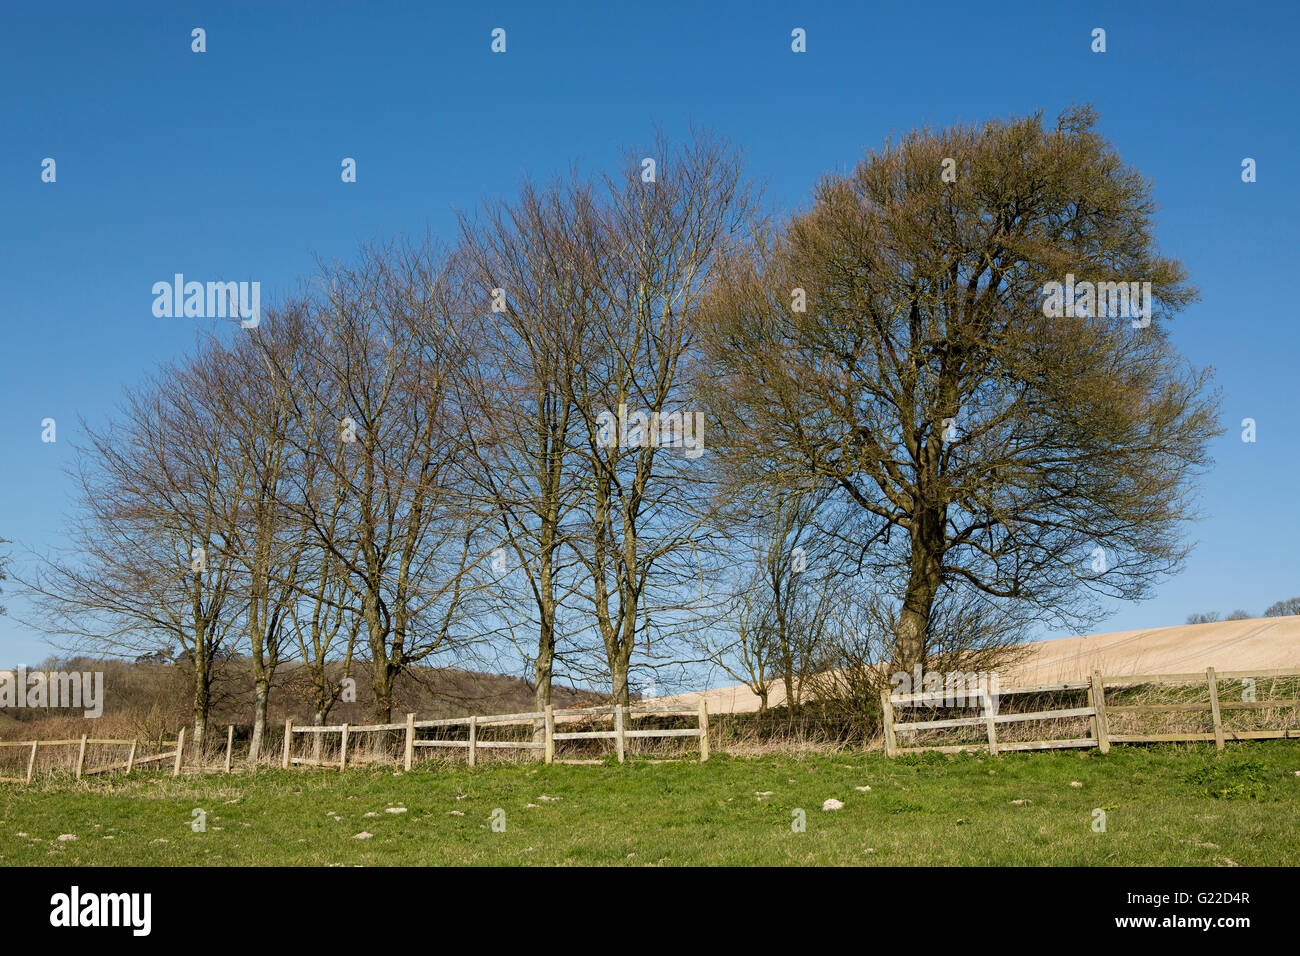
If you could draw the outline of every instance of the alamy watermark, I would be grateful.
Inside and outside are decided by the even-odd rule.
[[[626,404],[620,404],[616,415],[611,411],[603,411],[597,416],[598,432],[596,438],[597,444],[604,448],[623,447],[643,448],[648,447],[684,448],[687,458],[699,458],[704,449],[704,414],[700,412],[647,413],[638,409],[630,413]]]
[[[74,884],[67,893],[57,893],[50,897],[51,910],[49,920],[51,926],[59,928],[98,927],[116,927],[129,928],[136,937],[148,936],[151,931],[151,893],[145,892],[118,893],[100,892],[83,892]]]
[[[86,718],[99,718],[103,712],[103,672],[28,671],[24,666],[13,670],[0,672],[0,708],[69,708],[82,709]]]
[[[1152,310],[1152,282],[1081,281],[1076,283],[1074,274],[1067,274],[1064,282],[1049,281],[1043,287],[1043,315],[1053,318],[1067,317],[1130,318],[1135,329],[1149,327]]]
[[[155,297],[153,305],[153,316],[161,318],[179,317],[194,318],[240,318],[243,328],[256,328],[260,322],[260,281],[220,282],[185,281],[183,274],[177,273],[171,282],[160,281],[153,284],[152,293]]]
[[[952,672],[924,671],[918,663],[911,672],[897,672],[890,676],[893,695],[925,694],[923,699],[901,703],[896,706],[927,707],[988,707],[990,713],[997,714],[999,688],[997,672]]]

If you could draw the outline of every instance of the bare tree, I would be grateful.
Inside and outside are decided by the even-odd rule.
[[[347,609],[363,619],[376,721],[390,721],[395,679],[411,664],[456,646],[463,636],[459,631],[473,591],[480,520],[472,514],[452,463],[465,451],[460,412],[452,407],[451,370],[467,359],[467,341],[458,331],[462,315],[444,250],[427,243],[365,248],[356,266],[323,265],[319,292],[310,297],[305,313],[320,335],[314,354],[314,371],[294,390],[297,451],[307,460],[290,500],[313,533],[315,543],[343,574],[349,591]]]
[[[573,586],[564,551],[569,520],[577,506],[581,479],[574,469],[575,405],[572,377],[584,343],[591,295],[580,280],[588,271],[575,267],[592,251],[584,245],[583,219],[591,217],[589,191],[580,184],[541,190],[526,182],[516,203],[488,206],[481,224],[461,216],[466,298],[482,305],[469,316],[478,360],[461,366],[458,382],[465,395],[460,407],[469,418],[461,426],[468,440],[462,469],[500,542],[491,562],[505,633],[513,635],[520,623],[537,629],[531,647],[518,645],[525,658],[532,657],[536,709],[550,705],[562,605]]]
[[[1300,614],[1300,597],[1293,598],[1276,602],[1268,607],[1264,612],[1264,616],[1269,617],[1284,616]]]
[[[598,310],[573,382],[585,472],[591,477],[584,498],[586,533],[572,542],[590,581],[581,595],[592,607],[615,700],[628,701],[631,660],[639,636],[656,625],[682,625],[685,602],[674,594],[703,572],[697,544],[707,533],[694,495],[704,434],[697,422],[693,383],[698,379],[697,310],[715,265],[729,245],[748,235],[755,194],[743,179],[740,158],[726,142],[703,133],[675,149],[661,135],[649,150],[627,150],[621,177],[607,177],[600,218],[590,220],[584,247],[599,250],[578,262],[584,287],[594,291]],[[645,157],[656,158],[654,181],[647,181]]]
[[[28,624],[74,647],[112,654],[137,654],[165,647],[191,678],[194,751],[203,753],[214,680],[240,612],[234,581],[238,560],[230,537],[233,476],[223,446],[229,435],[207,392],[205,370],[218,361],[210,344],[185,364],[164,369],[143,387],[128,392],[117,419],[100,431],[84,426],[88,442],[77,450],[77,515],[70,548],[63,553],[39,558],[34,575],[24,583],[34,612]]]
[[[252,667],[254,713],[249,760],[256,763],[264,744],[270,695],[277,669],[291,649],[290,633],[300,593],[308,540],[296,513],[285,501],[293,486],[292,473],[298,462],[293,437],[297,407],[290,378],[275,373],[276,368],[304,369],[302,325],[299,303],[290,303],[285,309],[267,309],[266,321],[254,330],[237,332],[238,338],[226,349],[213,342],[211,351],[215,361],[204,370],[203,386],[229,439],[221,445],[233,482],[226,494],[232,499],[226,536],[237,563],[235,586],[241,603],[246,643]]]

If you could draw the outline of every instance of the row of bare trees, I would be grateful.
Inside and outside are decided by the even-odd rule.
[[[190,356],[132,390],[107,426],[87,430],[77,473],[81,504],[71,553],[45,557],[26,582],[48,632],[124,653],[171,646],[193,676],[195,737],[204,735],[214,658],[233,648],[253,661],[255,756],[278,669],[291,660],[311,675],[313,715],[323,721],[341,691],[327,664],[368,667],[376,719],[390,719],[394,680],[417,662],[466,659],[525,662],[544,707],[556,675],[604,684],[619,702],[630,698],[633,669],[715,664],[751,686],[764,702],[778,682],[793,709],[807,693],[855,695],[884,668],[995,651],[1017,641],[1030,621],[1081,622],[1098,611],[1092,593],[1139,598],[1186,553],[1178,536],[1215,422],[1207,372],[1187,367],[1170,345],[1166,318],[1194,295],[1178,263],[1155,252],[1149,184],[1120,162],[1084,109],[1047,124],[1039,116],[911,136],[868,156],[852,174],[824,178],[809,210],[773,226],[734,148],[711,134],[626,152],[617,174],[524,184],[517,198],[462,215],[456,240],[371,244],[352,263],[322,263],[314,281],[270,310],[255,329],[215,329]],[[1045,317],[1039,289],[1064,273],[1150,280],[1161,308],[1141,330],[1108,316]],[[956,180],[942,175],[947,157],[959,157]]]

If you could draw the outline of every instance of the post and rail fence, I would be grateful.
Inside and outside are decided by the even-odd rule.
[[[996,698],[1074,693],[1086,696],[1086,705],[1001,713],[992,691],[987,687],[977,695],[979,715],[899,722],[897,707],[923,707],[938,700],[940,707],[952,693],[948,689],[899,694],[881,690],[882,734],[888,757],[928,751],[948,753],[983,750],[991,753],[1093,747],[1106,754],[1114,744],[1213,741],[1221,751],[1228,740],[1300,739],[1300,726],[1265,729],[1242,729],[1226,725],[1225,714],[1292,708],[1300,719],[1300,696],[1260,699],[1222,700],[1221,687],[1232,682],[1253,688],[1253,681],[1289,679],[1300,689],[1300,669],[1216,672],[1212,667],[1196,673],[1106,676],[1095,672],[1088,679],[997,689]],[[468,765],[475,766],[482,751],[505,750],[537,752],[544,763],[597,763],[601,761],[557,758],[557,744],[581,741],[611,741],[619,763],[625,762],[630,739],[696,738],[700,762],[710,759],[708,709],[702,700],[697,707],[656,707],[631,704],[493,715],[420,720],[410,712],[402,722],[367,725],[298,725],[286,720],[280,763],[283,769],[308,765],[345,770],[359,734],[387,732],[402,735],[401,762],[407,771],[415,765],[417,752],[436,749],[464,751]],[[185,728],[172,740],[78,738],[59,740],[0,741],[0,750],[14,748],[27,751],[24,776],[0,776],[0,782],[31,784],[36,775],[39,754],[75,748],[75,779],[171,760],[172,777],[185,770],[231,772],[234,747],[234,725],[228,725],[221,765],[185,764]],[[1151,703],[1131,703],[1108,700],[1106,691],[1147,685],[1204,687],[1204,699]],[[1116,727],[1116,722],[1139,714],[1192,715],[1208,715],[1209,729],[1144,733]],[[1037,721],[1074,721],[1078,730],[1071,736],[1024,740],[999,735],[999,727]],[[983,740],[933,744],[899,742],[926,731],[982,728]],[[634,716],[696,717],[695,727],[628,727]],[[126,759],[87,768],[87,747],[126,749]],[[521,726],[532,728],[532,740],[486,738],[480,731]],[[315,740],[315,757],[294,755],[294,735]],[[610,730],[581,729],[563,730],[564,726],[595,719],[611,721]],[[338,735],[339,757],[327,760],[320,756],[324,738]],[[459,736],[421,736],[423,730]],[[141,755],[152,743],[159,752]]]
[[[369,725],[295,725],[290,718],[285,724],[281,762],[283,770],[298,765],[346,768],[349,754],[349,740],[358,734],[379,732],[404,733],[402,760],[406,770],[412,769],[417,751],[426,748],[444,748],[465,750],[468,766],[477,766],[479,752],[486,750],[519,750],[540,752],[544,763],[599,762],[556,760],[556,743],[568,741],[608,740],[613,742],[618,762],[626,762],[628,740],[659,738],[696,738],[699,743],[699,760],[704,763],[709,757],[707,706],[701,701],[697,708],[665,708],[620,704],[561,710],[548,707],[543,711],[509,714],[418,720],[414,713],[407,714],[405,722]],[[326,761],[320,757],[294,756],[293,735],[339,735],[339,756]],[[627,728],[628,721],[635,716],[695,716],[698,722],[695,728]],[[533,740],[484,739],[479,730],[525,725],[533,730]],[[614,727],[610,730],[560,731],[556,727],[588,718],[610,718]],[[465,736],[452,737],[420,737],[421,730],[457,731],[463,728]]]
[[[1000,713],[987,686],[978,694],[979,715],[899,723],[896,706],[923,706],[928,702],[952,700],[952,688],[892,695],[887,688],[881,691],[883,735],[887,756],[931,751],[945,753],[984,750],[993,755],[1006,751],[1094,748],[1106,754],[1113,744],[1195,741],[1213,741],[1220,751],[1227,740],[1300,739],[1300,727],[1246,730],[1224,726],[1224,712],[1300,708],[1300,698],[1245,699],[1224,701],[1220,699],[1220,682],[1237,682],[1253,691],[1255,681],[1300,678],[1300,669],[1270,669],[1218,672],[1212,666],[1201,673],[1104,676],[1095,672],[1089,679],[1030,686],[999,688],[996,697],[1086,692],[1087,706]],[[1208,714],[1212,730],[1159,733],[1114,732],[1111,717],[1148,714],[1197,714]],[[1153,684],[1167,686],[1205,685],[1205,700],[1183,700],[1166,703],[1108,703],[1106,688],[1135,687]],[[998,739],[998,726],[1029,721],[1077,720],[1087,718],[1087,735],[1033,740]],[[899,736],[966,727],[985,729],[985,741],[899,746]]]
[[[536,712],[419,720],[410,712],[402,722],[366,725],[295,725],[292,719],[286,721],[280,763],[284,769],[296,766],[320,766],[345,770],[360,734],[386,732],[405,734],[400,760],[408,771],[414,765],[417,752],[438,748],[464,751],[469,765],[476,766],[482,751],[537,751],[545,763],[598,763],[594,760],[561,760],[556,757],[557,741],[612,740],[619,763],[626,761],[628,740],[663,738],[697,738],[701,763],[709,758],[707,706],[701,701],[696,708],[619,705],[557,710],[550,707]],[[19,749],[27,752],[24,776],[0,776],[0,782],[31,784],[37,774],[37,756],[64,747],[63,770],[71,770],[75,778],[123,770],[128,774],[137,767],[170,760],[173,777],[183,772],[231,772],[235,739],[234,724],[226,727],[224,757],[218,754],[218,765],[209,765],[192,757],[187,766],[185,750],[186,728],[182,728],[173,741],[156,740],[157,753],[142,754],[156,742],[137,739],[78,738],[61,740],[0,741],[0,749]],[[697,726],[678,728],[628,727],[632,716],[694,717]],[[87,767],[87,747],[126,749],[126,759],[99,766]],[[524,725],[533,728],[532,740],[486,739],[479,731]],[[556,730],[573,722],[604,718],[612,721],[613,730]],[[318,757],[294,755],[294,736],[314,738]],[[338,757],[326,761],[319,756],[324,737],[338,737]],[[455,733],[464,730],[464,737],[421,737],[424,730]],[[75,762],[70,755],[75,747]]]

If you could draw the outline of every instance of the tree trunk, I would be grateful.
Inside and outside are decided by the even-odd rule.
[[[201,711],[196,702],[193,720],[194,720],[193,747],[192,751],[196,761],[202,761],[204,753],[207,718],[206,705]]]
[[[614,702],[626,706],[629,702],[628,665],[621,652],[612,663],[611,672]]]
[[[269,682],[264,679],[260,679],[255,682],[255,705],[252,735],[250,743],[249,762],[256,763],[259,757],[264,743],[269,701]]]
[[[373,714],[375,723],[382,724],[391,722],[393,688],[395,673],[395,669],[391,667],[386,656],[376,658],[372,662],[372,687],[374,702]]]
[[[209,664],[206,656],[201,660],[197,654],[195,660],[193,712],[193,752],[197,759],[201,760],[204,752],[206,730],[210,707],[210,691]]]
[[[535,712],[544,712],[551,704],[555,638],[553,624],[544,614],[535,670]],[[544,720],[534,725],[534,740],[539,743],[544,737],[545,731]]]
[[[912,533],[911,569],[900,615],[894,663],[896,671],[910,672],[915,665],[924,665],[930,615],[940,582],[944,515],[941,509],[918,509],[915,528]]]

